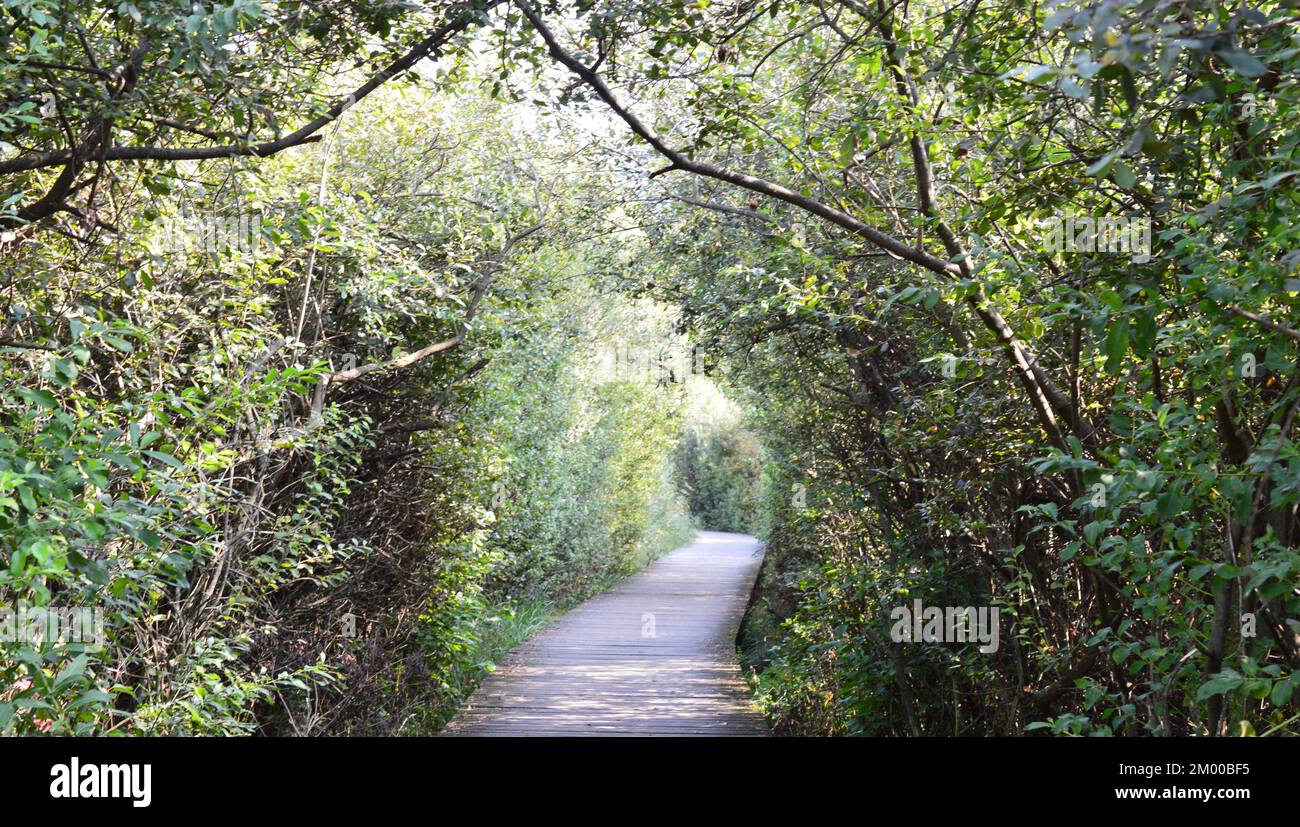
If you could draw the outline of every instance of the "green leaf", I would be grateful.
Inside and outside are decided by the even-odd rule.
[[[34,514],[37,510],[37,504],[34,496],[33,491],[30,487],[24,486],[18,489],[19,498],[29,514]]]
[[[143,454],[173,467],[180,469],[184,469],[186,465],[170,454],[158,451],[150,450],[143,450]]]
[[[1091,165],[1085,170],[1086,174],[1092,177],[1101,178],[1106,176],[1120,151],[1116,150],[1103,156]]]
[[[1183,501],[1176,491],[1168,491],[1160,495],[1157,501],[1157,514],[1161,519],[1166,520],[1171,518],[1180,513],[1183,509]]]
[[[1289,702],[1295,687],[1295,674],[1286,679],[1277,681],[1273,686],[1270,695],[1271,702],[1276,706],[1283,706]]]
[[[1212,696],[1229,692],[1240,687],[1244,683],[1244,678],[1234,670],[1226,669],[1214,675],[1199,687],[1196,697],[1198,701],[1203,701]]]
[[[1123,317],[1117,317],[1112,319],[1105,343],[1104,350],[1106,357],[1105,370],[1107,374],[1114,376],[1119,374],[1123,365],[1123,361],[1129,345],[1129,324],[1127,319]]]
[[[1126,163],[1121,161],[1116,161],[1112,166],[1111,172],[1117,185],[1125,189],[1132,189],[1136,183],[1136,175],[1132,168]]]
[[[1264,75],[1267,71],[1267,67],[1260,61],[1248,52],[1240,50],[1225,49],[1217,52],[1218,56],[1231,66],[1235,71],[1245,77],[1254,78]]]
[[[116,336],[108,335],[102,335],[101,340],[106,344],[121,352],[128,353],[133,352],[134,348],[132,344],[126,340]]]
[[[1120,75],[1121,87],[1130,112],[1134,111],[1138,108],[1139,102],[1139,97],[1132,73],[1126,67]]]
[[[57,401],[51,393],[42,389],[35,389],[23,387],[19,387],[15,389],[19,396],[31,404],[48,409],[53,409],[57,408]]]
[[[54,682],[54,687],[56,691],[60,689],[84,675],[87,664],[87,655],[81,654],[68,663],[59,673]]]
[[[852,164],[854,155],[857,150],[857,140],[856,135],[850,133],[842,140],[839,150],[839,163],[841,167],[847,168]]]
[[[1133,341],[1134,353],[1144,358],[1150,355],[1154,346],[1158,330],[1158,326],[1154,312],[1144,312],[1139,314],[1136,320]]]
[[[1099,536],[1106,527],[1102,521],[1093,521],[1084,526],[1082,530],[1085,538],[1090,546],[1095,547]]]
[[[83,693],[74,701],[68,707],[69,710],[78,708],[85,705],[93,703],[107,703],[113,701],[113,695],[97,689],[92,689]]]

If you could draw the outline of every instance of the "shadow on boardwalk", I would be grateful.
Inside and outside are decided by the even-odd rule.
[[[460,736],[595,735],[691,736],[704,735],[765,735],[766,724],[754,707],[736,660],[734,638],[761,560],[758,541],[746,535],[700,531],[694,542],[667,554],[636,575],[574,609],[512,651],[467,701],[443,734]]]

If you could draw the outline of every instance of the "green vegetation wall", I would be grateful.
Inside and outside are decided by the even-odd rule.
[[[710,384],[699,382],[693,406],[688,410],[686,430],[677,445],[674,460],[675,477],[693,516],[701,527],[712,530],[751,533],[759,531],[762,514],[760,506],[763,488],[761,443],[756,435],[745,427],[740,411]]]
[[[0,602],[11,608],[71,607],[96,614],[106,644],[23,636],[0,643],[0,731],[7,733],[229,733],[420,732],[436,727],[498,655],[545,619],[687,539],[691,526],[668,475],[681,388],[638,377],[595,376],[603,350],[668,334],[627,305],[630,322],[611,335],[600,317],[623,305],[616,295],[598,306],[586,272],[599,263],[568,243],[566,222],[583,220],[583,183],[564,191],[539,189],[540,176],[557,171],[543,148],[521,163],[510,108],[481,98],[396,90],[353,110],[314,147],[270,161],[169,167],[145,172],[145,187],[122,187],[107,238],[83,239],[24,230],[5,237],[0,400]]]

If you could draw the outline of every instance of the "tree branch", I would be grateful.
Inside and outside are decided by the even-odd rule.
[[[686,204],[731,215],[753,219],[765,223],[772,223],[772,218],[754,210],[732,206],[712,201],[703,200],[685,196],[672,196],[677,200]]]
[[[652,177],[675,170],[681,170],[727,182],[796,206],[871,242],[897,258],[908,261],[947,278],[969,278],[972,271],[967,261],[957,264],[911,246],[848,214],[773,182],[689,158],[673,148],[625,106],[600,76],[564,50],[537,10],[526,0],[513,0],[546,44],[550,55],[584,81],[630,129],[669,161],[668,165],[653,172]],[[1054,445],[1063,450],[1068,450],[1056,420],[1058,411],[1083,435],[1091,436],[1092,430],[1073,413],[1068,396],[1053,384],[1020,342],[999,312],[978,297],[969,297],[968,302],[981,321],[995,336],[1012,361],[1018,375],[1029,394],[1040,423]],[[933,193],[927,158],[922,154],[923,162],[917,170],[925,201],[933,207]],[[956,249],[962,249],[950,231],[942,234],[946,243],[951,240]]]
[[[632,131],[670,161],[670,165],[654,172],[656,176],[676,169],[720,180],[789,203],[839,226],[904,259],[939,274],[951,277],[961,275],[958,266],[922,250],[916,249],[848,214],[770,181],[691,159],[671,147],[652,129],[626,108],[599,75],[585,66],[562,48],[540,15],[527,0],[514,0],[515,5],[521,10],[544,41],[552,58],[572,71],[590,87]]]
[[[1296,341],[1300,341],[1300,332],[1294,329],[1268,319],[1234,305],[1228,305],[1227,310],[1241,318],[1251,321],[1266,328],[1282,334]]]
[[[173,148],[150,146],[108,146],[99,157],[107,162],[152,160],[167,161],[200,160],[247,156],[266,157],[292,147],[321,140],[315,133],[339,117],[342,113],[393,77],[409,69],[421,60],[434,54],[466,27],[469,19],[463,10],[398,59],[394,61],[346,97],[336,100],[325,113],[291,133],[280,138],[260,143],[188,148]],[[22,156],[0,163],[0,175],[22,172],[70,163],[77,157],[76,149],[68,149]],[[485,11],[505,0],[485,0]]]
[[[469,323],[475,316],[500,267],[515,245],[542,229],[544,223],[538,223],[508,239],[494,259],[487,262],[488,269],[474,284],[471,299],[466,308],[465,315],[457,333],[451,338],[428,345],[414,352],[382,362],[371,363],[331,374],[325,381],[332,383],[347,382],[373,372],[406,368],[432,355],[448,350],[461,344],[467,336]]]

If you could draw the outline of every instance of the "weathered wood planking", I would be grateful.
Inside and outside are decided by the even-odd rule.
[[[512,651],[472,695],[443,733],[460,736],[552,736],[642,735],[647,736],[766,735],[766,724],[755,708],[736,661],[734,638],[761,560],[756,539],[745,535],[700,531],[694,543],[675,550],[617,586],[572,610]]]

